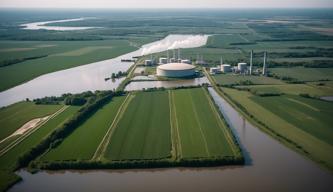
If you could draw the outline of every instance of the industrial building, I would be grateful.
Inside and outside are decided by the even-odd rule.
[[[149,60],[151,59],[147,60],[149,59],[145,60],[145,65],[148,66],[153,65],[153,60]]]
[[[168,62],[168,58],[161,57],[160,59],[159,57],[159,64],[167,64]]]
[[[157,76],[168,77],[183,77],[194,76],[195,74],[195,66],[189,64],[183,63],[167,63],[169,64],[164,64],[157,67],[156,72]]]
[[[211,75],[212,74],[216,74],[221,72],[221,69],[218,67],[211,67],[210,70]]]
[[[237,69],[239,73],[245,73],[247,69],[247,63],[238,63],[238,65]]]
[[[221,72],[226,73],[231,72],[231,65],[227,64],[222,64],[221,67]]]

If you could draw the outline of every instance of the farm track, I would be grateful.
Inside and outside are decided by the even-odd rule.
[[[9,151],[21,142],[26,138],[28,137],[36,131],[50,120],[54,118],[61,113],[66,110],[69,106],[65,106],[63,107],[53,114],[48,118],[44,121],[34,128],[29,130],[16,139],[0,151],[0,157],[7,153]]]
[[[100,160],[105,152],[110,141],[112,135],[116,127],[116,126],[124,114],[128,106],[131,101],[135,96],[136,95],[128,94],[124,101],[118,110],[118,111],[106,134],[105,135],[97,148],[92,158],[92,160]]]

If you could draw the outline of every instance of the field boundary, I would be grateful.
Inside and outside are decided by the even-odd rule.
[[[172,148],[174,151],[174,157],[176,160],[181,158],[182,152],[180,140],[178,120],[175,106],[174,101],[173,91],[168,90],[169,95],[169,99],[170,117],[171,134],[172,138]],[[175,127],[174,125],[175,123]]]
[[[207,156],[210,156],[210,152],[209,151],[207,142],[206,137],[202,129],[201,122],[200,124],[199,118],[196,107],[193,101],[193,97],[190,93],[189,96],[190,94],[190,98],[193,110],[195,117],[195,119],[197,123],[200,130],[200,132],[204,142],[206,151],[207,152]]]
[[[100,160],[106,149],[109,143],[114,130],[119,121],[122,117],[132,99],[136,96],[130,93],[129,93],[119,108],[116,115],[113,120],[108,129],[108,130],[101,141],[94,154],[92,158],[92,160]]]
[[[54,118],[61,113],[66,110],[69,106],[67,106],[65,105],[57,111],[51,115],[44,121],[39,124],[39,125],[23,134],[19,137],[17,138],[5,147],[0,151],[0,157],[7,153],[9,151],[28,137],[36,131],[50,120]]]

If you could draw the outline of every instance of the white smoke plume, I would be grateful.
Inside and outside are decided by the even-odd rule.
[[[156,43],[146,44],[148,45],[143,46],[142,50],[141,55],[145,55],[153,53],[155,53],[167,50],[181,48],[190,48],[199,47],[205,45],[207,41],[208,37],[208,35],[170,35],[165,38],[161,40]]]

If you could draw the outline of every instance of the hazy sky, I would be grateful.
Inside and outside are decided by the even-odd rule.
[[[0,0],[0,7],[37,8],[293,8],[300,7],[304,8],[329,7],[333,8],[333,0],[162,0],[95,0]]]

